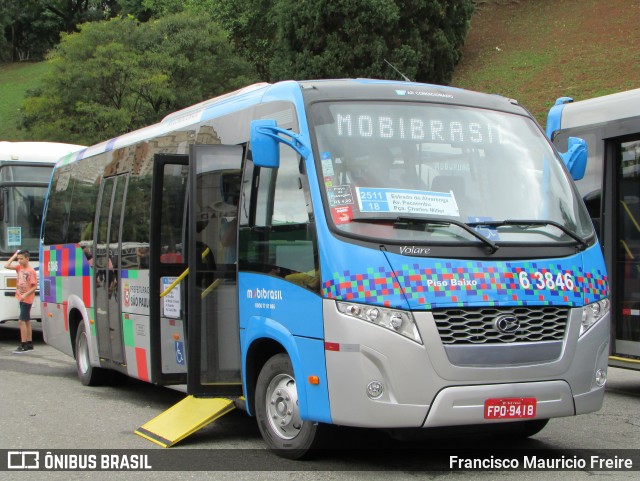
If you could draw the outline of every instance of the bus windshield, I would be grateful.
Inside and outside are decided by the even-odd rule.
[[[575,194],[568,176],[540,129],[527,117],[508,113],[469,107],[405,102],[344,101],[315,103],[312,107],[310,117],[317,143],[322,183],[334,226],[345,234],[362,238],[383,239],[390,242],[481,242],[468,226],[496,242],[531,243],[583,242],[593,235],[593,229],[583,205]]]
[[[5,257],[19,249],[26,249],[30,251],[32,260],[37,260],[38,254],[40,230],[44,202],[52,169],[52,166],[3,166],[0,170],[0,199],[2,226],[3,234],[0,238],[0,254]]]
[[[33,184],[33,183],[44,184],[48,187],[52,171],[52,166],[15,165],[7,165],[0,167],[0,182],[17,182]]]

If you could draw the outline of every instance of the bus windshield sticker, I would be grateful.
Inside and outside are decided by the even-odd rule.
[[[322,152],[321,156],[322,168],[323,176],[327,177],[328,176],[333,176],[334,172],[333,165],[330,152]]]
[[[352,191],[350,186],[346,185],[337,185],[339,186],[327,187],[327,193],[330,207],[349,205],[353,205],[354,203]]]
[[[7,246],[21,246],[22,242],[21,231],[21,227],[7,227]]]
[[[395,213],[452,216],[460,217],[459,210],[453,192],[435,192],[380,188],[366,188],[356,187],[360,212],[388,212]]]
[[[336,225],[345,224],[351,222],[353,215],[351,206],[344,206],[340,207],[335,207],[331,208],[333,220]]]
[[[498,231],[495,226],[489,226],[475,225],[474,230],[493,242],[500,241],[500,236]],[[490,222],[494,220],[492,217],[468,217],[468,223],[473,223]]]

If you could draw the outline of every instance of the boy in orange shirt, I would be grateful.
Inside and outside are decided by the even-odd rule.
[[[35,292],[37,288],[37,278],[35,270],[29,265],[29,251],[25,250],[17,250],[5,264],[5,268],[17,271],[17,281],[15,298],[19,301],[20,309],[19,323],[21,338],[21,345],[12,352],[18,354],[33,351],[32,336],[32,329],[30,319],[30,312],[35,296]],[[17,258],[18,266],[13,266],[13,261]]]

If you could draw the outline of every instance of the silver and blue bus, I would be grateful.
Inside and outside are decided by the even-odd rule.
[[[289,81],[254,85],[169,115],[157,124],[98,144],[61,159],[55,167],[46,207],[41,248],[41,280],[45,341],[76,359],[78,375],[86,386],[108,381],[117,373],[186,392],[185,400],[135,431],[162,446],[169,446],[234,406],[254,416],[267,446],[285,457],[301,458],[320,442],[328,425],[423,431],[433,427],[478,426],[513,438],[534,435],[552,418],[594,412],[602,407],[609,349],[608,277],[596,232],[570,175],[584,168],[585,157],[572,148],[561,157],[525,108],[507,98],[434,85],[361,79],[357,80]],[[205,412],[207,419],[193,420],[197,412]]]
[[[574,102],[568,97],[559,98],[548,114],[547,135],[560,150],[566,148],[568,136],[576,136],[584,139],[588,146],[588,163],[584,178],[577,181],[578,191],[583,198],[598,233],[610,279],[612,319],[610,365],[632,369],[640,369],[640,89]]]

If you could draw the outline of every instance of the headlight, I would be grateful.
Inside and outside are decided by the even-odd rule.
[[[609,313],[610,304],[608,299],[606,298],[583,307],[580,332],[580,337],[597,322],[607,314]]]
[[[422,345],[422,341],[413,316],[410,312],[394,309],[343,302],[336,302],[338,311],[346,315],[369,322],[397,333]]]

